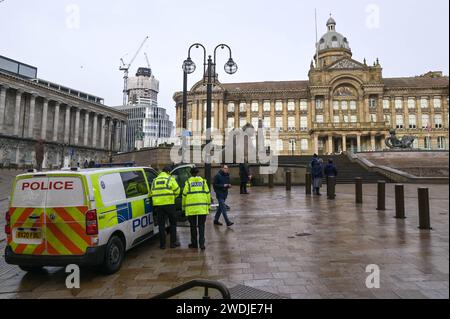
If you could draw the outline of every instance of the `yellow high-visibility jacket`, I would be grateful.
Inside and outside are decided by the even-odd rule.
[[[175,198],[179,197],[180,192],[180,188],[178,184],[175,179],[170,175],[168,173],[162,172],[154,180],[151,187],[150,197],[151,197],[153,202],[153,206],[158,206],[175,205]]]
[[[204,215],[208,215],[211,203],[211,197],[209,188],[207,182],[203,178],[199,177],[191,177],[186,181],[183,192],[182,207],[185,212],[186,216]]]

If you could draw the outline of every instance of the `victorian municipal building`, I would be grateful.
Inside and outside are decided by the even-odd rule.
[[[216,81],[213,92],[212,117],[212,125],[223,137],[231,130],[248,126],[279,129],[279,138],[276,146],[278,155],[294,155],[329,154],[350,151],[376,151],[386,149],[385,140],[389,135],[390,130],[395,129],[398,137],[409,135],[415,136],[414,148],[421,149],[448,150],[448,106],[449,78],[440,72],[430,72],[419,76],[394,78],[384,78],[381,65],[378,60],[369,66],[365,61],[354,61],[348,38],[336,31],[336,21],[331,17],[327,22],[327,32],[322,36],[317,44],[317,54],[310,66],[309,80],[300,81],[239,83],[222,83]],[[196,133],[205,131],[206,125],[206,88],[201,81],[192,87],[188,94],[188,130]],[[182,91],[174,94],[177,113],[177,127],[182,127]]]

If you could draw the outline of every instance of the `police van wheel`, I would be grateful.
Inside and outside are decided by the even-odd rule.
[[[19,265],[19,268],[23,271],[33,273],[41,272],[43,268],[42,266],[27,266]]]
[[[102,266],[102,271],[106,274],[112,274],[117,272],[121,267],[124,258],[124,254],[125,250],[124,245],[122,241],[119,237],[115,236],[109,240],[106,249],[104,262]]]

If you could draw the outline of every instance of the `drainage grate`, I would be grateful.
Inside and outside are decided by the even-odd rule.
[[[243,285],[237,285],[229,290],[231,295],[231,299],[287,299],[286,297],[282,297],[282,296],[251,287]]]

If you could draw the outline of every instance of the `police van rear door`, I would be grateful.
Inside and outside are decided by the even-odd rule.
[[[90,238],[86,235],[85,222],[85,214],[88,209],[87,201],[81,176],[69,175],[43,175],[26,176],[18,178],[14,188],[14,192],[12,197],[10,211],[12,229],[9,243],[15,253],[19,254],[40,255],[83,255],[90,244]]]

